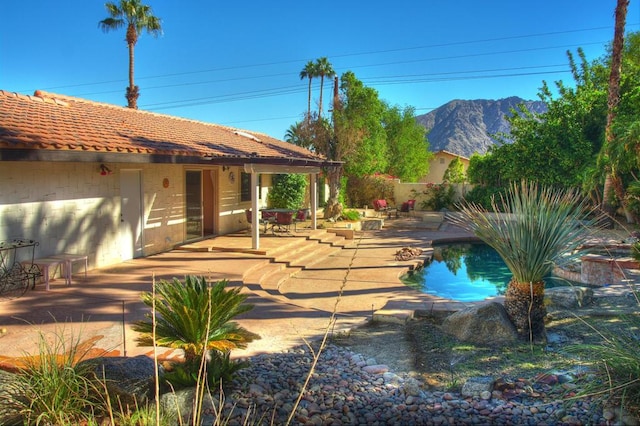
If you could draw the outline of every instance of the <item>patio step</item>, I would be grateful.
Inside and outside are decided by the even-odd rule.
[[[328,244],[332,246],[338,246],[342,248],[353,244],[353,240],[348,240],[342,235],[337,234],[332,232],[326,232],[318,234],[309,237],[309,239],[316,240],[323,244]]]
[[[308,239],[296,239],[286,243],[280,248],[270,251],[268,260],[251,268],[243,276],[243,282],[249,289],[266,297],[285,299],[287,298],[281,295],[278,289],[282,283],[298,272],[323,260],[337,253],[350,243],[345,241],[344,237],[322,231],[313,234]]]
[[[304,269],[315,264],[320,261],[342,250],[342,247],[329,244],[319,243],[317,243],[312,245],[310,244],[303,247],[298,251],[289,256],[286,260],[289,268],[295,268]]]

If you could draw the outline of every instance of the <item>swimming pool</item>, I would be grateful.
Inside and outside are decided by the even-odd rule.
[[[424,268],[404,275],[402,279],[403,283],[422,292],[453,300],[464,302],[473,302],[504,294],[512,275],[502,259],[494,249],[483,243],[457,243],[444,245],[435,245],[432,260],[425,261]],[[561,281],[550,277],[545,280],[547,288],[564,284]]]

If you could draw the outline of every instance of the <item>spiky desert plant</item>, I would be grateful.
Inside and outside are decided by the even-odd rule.
[[[227,289],[228,281],[223,279],[210,286],[204,277],[186,276],[183,283],[175,277],[172,281],[161,281],[156,284],[155,299],[155,342],[153,336],[153,313],[146,314],[149,319],[136,322],[133,329],[141,334],[135,340],[141,345],[166,347],[184,350],[185,364],[196,376],[202,359],[210,350],[225,354],[234,349],[246,348],[248,343],[260,337],[240,326],[231,319],[252,309],[253,305],[244,303],[248,296],[240,293],[240,288]],[[143,293],[142,300],[149,308],[154,305],[153,293]]]
[[[511,183],[507,194],[497,199],[492,197],[491,212],[478,205],[463,201],[459,206],[460,212],[450,218],[453,223],[471,232],[497,251],[513,275],[505,295],[505,309],[521,336],[534,340],[545,339],[544,318],[546,312],[544,301],[544,277],[550,274],[555,265],[569,258],[585,241],[591,231],[590,227],[600,221],[595,209],[587,205],[587,199],[581,196],[577,191],[540,186],[534,182]]]

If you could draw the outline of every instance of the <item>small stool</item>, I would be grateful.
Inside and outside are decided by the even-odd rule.
[[[88,257],[87,255],[67,253],[53,256],[51,258],[63,260],[64,264],[64,268],[63,272],[65,276],[66,284],[71,285],[72,276],[73,270],[73,263],[75,262],[84,261],[84,274],[85,280],[87,277]]]
[[[63,266],[63,260],[59,259],[51,257],[51,258],[34,259],[32,264],[37,266],[44,281],[46,291],[50,291],[50,284],[49,286],[50,278],[50,271],[52,267],[53,269],[54,275],[57,268]],[[66,282],[66,275],[65,280]]]

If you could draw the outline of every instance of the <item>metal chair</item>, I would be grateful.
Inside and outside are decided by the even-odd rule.
[[[274,235],[278,232],[285,233],[290,233],[290,227],[294,222],[293,217],[295,212],[276,212],[275,221],[272,226],[272,231]]]

